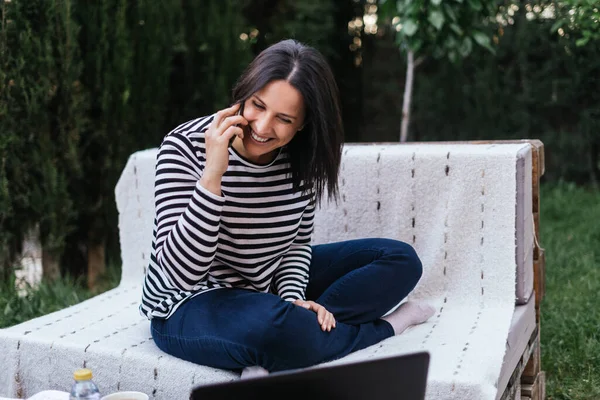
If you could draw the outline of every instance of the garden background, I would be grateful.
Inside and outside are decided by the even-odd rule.
[[[230,104],[231,87],[246,64],[269,44],[291,37],[317,47],[331,63],[341,94],[347,142],[399,141],[408,52],[413,44],[405,40],[409,20],[380,12],[385,5],[369,0],[165,0],[158,2],[138,0],[0,0],[0,328],[61,308],[117,285],[120,263],[114,187],[130,153],[159,145],[164,135],[180,123],[216,111]],[[546,171],[542,181],[540,245],[547,250],[547,293],[542,309],[542,365],[547,374],[549,399],[600,399],[600,315],[595,297],[600,288],[600,81],[600,6],[591,0],[540,1],[498,1],[464,0],[470,10],[489,10],[475,21],[476,35],[458,45],[432,38],[445,53],[423,45],[415,73],[408,141],[446,141],[484,139],[541,139],[545,145]],[[42,283],[31,288],[18,281],[23,263],[23,244],[32,241],[41,243]],[[402,2],[426,11],[442,6],[447,21],[449,4],[460,8],[463,0],[409,0]],[[443,33],[439,20],[430,14],[424,20]]]

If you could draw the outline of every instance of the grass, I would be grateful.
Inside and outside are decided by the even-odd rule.
[[[570,399],[585,400],[600,399],[600,310],[597,299],[600,289],[600,191],[587,190],[568,184],[542,185],[541,202],[541,222],[540,243],[546,250],[546,295],[542,305],[541,323],[542,367],[547,373],[547,396],[549,400]],[[0,327],[6,327],[77,303],[93,295],[78,282],[64,278],[52,285],[41,285],[39,289],[22,298],[16,296],[15,290],[6,285],[0,289]],[[119,282],[120,270],[112,267],[100,286],[98,292],[112,288]]]
[[[600,399],[600,311],[598,300],[600,289],[600,191],[582,189],[569,184],[542,186],[541,201],[541,221],[540,244],[546,251],[546,295],[541,306],[541,321],[542,367],[547,373],[547,397],[554,400],[561,399]]]
[[[64,277],[51,284],[45,283],[40,284],[36,290],[28,290],[25,296],[18,296],[13,279],[8,282],[0,282],[0,328],[9,327],[36,317],[56,311],[78,303],[98,294],[117,286],[120,279],[120,267],[109,266],[105,275],[101,277],[94,291],[87,289],[82,279],[73,279],[69,277]]]

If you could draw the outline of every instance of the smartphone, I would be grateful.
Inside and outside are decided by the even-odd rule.
[[[236,115],[243,115],[244,106],[245,102],[243,100],[240,105],[240,107]],[[236,137],[236,135],[234,135],[229,141],[229,147],[231,147]],[[244,134],[245,132],[244,126],[242,126],[242,129],[244,130]],[[240,126],[239,124],[235,126]]]

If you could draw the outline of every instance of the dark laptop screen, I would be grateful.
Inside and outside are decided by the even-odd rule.
[[[415,400],[423,400],[425,396],[426,382],[429,363],[429,354],[425,352],[411,354],[306,370],[290,371],[275,373],[267,376],[196,387],[191,394],[191,400],[214,400],[235,399],[254,400],[325,399],[388,400],[392,399]]]

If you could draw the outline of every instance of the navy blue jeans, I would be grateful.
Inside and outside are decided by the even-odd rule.
[[[154,318],[151,323],[152,337],[159,348],[169,354],[199,364],[232,370],[258,365],[272,372],[305,367],[319,363],[336,359],[379,342],[394,334],[391,324],[379,318],[400,302],[416,285],[422,274],[421,262],[411,246],[403,242],[386,239],[362,239],[314,246],[306,297],[323,306],[335,316],[337,327],[329,332],[322,331],[315,312],[283,300],[277,295],[241,289],[217,289],[199,295],[187,301],[168,319]]]

